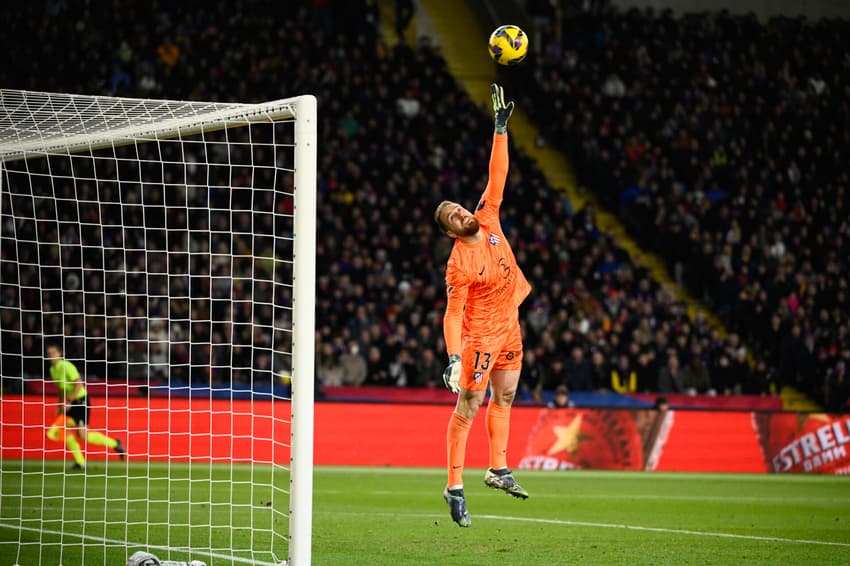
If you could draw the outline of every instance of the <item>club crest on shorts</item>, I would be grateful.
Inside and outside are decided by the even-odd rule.
[[[499,244],[501,240],[499,236],[498,235],[494,233],[490,233],[489,238],[489,243],[494,246]]]
[[[473,375],[475,383],[481,383],[481,381],[483,377],[483,372],[479,371],[475,371]]]

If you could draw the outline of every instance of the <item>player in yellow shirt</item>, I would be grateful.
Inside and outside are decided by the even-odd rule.
[[[84,469],[86,462],[81,450],[78,438],[84,438],[87,443],[106,446],[114,450],[123,461],[125,452],[120,440],[108,437],[102,433],[88,430],[89,414],[90,409],[88,403],[87,392],[79,372],[72,362],[64,359],[62,347],[57,344],[49,344],[46,351],[50,364],[50,374],[58,389],[57,418],[47,432],[47,437],[53,441],[62,440],[71,452],[75,462],[74,469]]]
[[[487,186],[473,214],[456,202],[442,201],[435,211],[435,221],[455,242],[446,268],[447,306],[444,318],[444,334],[450,362],[443,376],[448,388],[459,395],[447,429],[448,481],[443,494],[453,519],[459,526],[468,527],[471,521],[466,505],[462,477],[467,439],[474,418],[485,397],[488,385],[491,393],[485,419],[490,451],[490,466],[483,481],[488,487],[500,489],[517,498],[526,499],[529,493],[519,485],[507,465],[507,450],[511,406],[515,396],[521,371],[523,353],[518,308],[532,289],[518,266],[509,243],[501,228],[499,214],[509,165],[507,123],[513,109],[513,102],[505,104],[502,87],[494,84],[491,89],[495,119],[495,126]]]

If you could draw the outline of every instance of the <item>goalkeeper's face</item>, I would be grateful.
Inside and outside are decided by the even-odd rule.
[[[480,226],[478,221],[473,214],[460,205],[455,203],[444,207],[443,214],[443,224],[447,232],[450,236],[461,237],[467,237],[475,235],[479,230]]]

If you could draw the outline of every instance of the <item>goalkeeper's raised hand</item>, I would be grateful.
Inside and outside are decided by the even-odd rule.
[[[460,392],[460,384],[459,384],[461,372],[461,359],[459,355],[454,354],[449,357],[449,363],[443,373],[444,384],[451,392],[456,394]]]
[[[503,88],[495,83],[491,85],[491,92],[495,117],[495,129],[496,133],[502,134],[506,133],[507,124],[514,108],[513,100],[505,104]]]

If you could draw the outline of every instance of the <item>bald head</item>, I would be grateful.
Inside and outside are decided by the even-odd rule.
[[[434,218],[437,224],[451,237],[471,237],[476,235],[480,228],[480,224],[473,214],[457,203],[450,201],[442,201],[437,207],[434,214]]]

